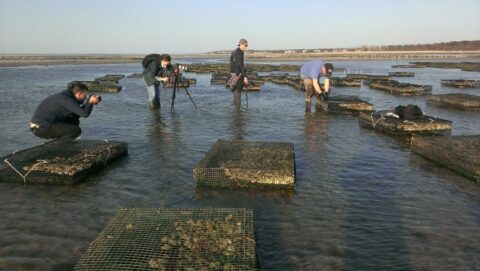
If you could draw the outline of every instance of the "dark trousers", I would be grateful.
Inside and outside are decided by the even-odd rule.
[[[243,90],[245,84],[244,83],[244,76],[242,76],[244,75],[240,76],[236,83],[234,91],[239,92]]]
[[[68,140],[72,140],[76,138],[81,135],[81,130],[79,126],[74,124],[64,123],[56,123],[49,126],[34,128],[30,129],[35,136],[45,139],[53,139]]]

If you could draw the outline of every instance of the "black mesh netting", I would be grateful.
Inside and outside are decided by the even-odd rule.
[[[23,150],[1,158],[0,171],[0,181],[18,181],[28,183],[70,183],[78,181],[85,177],[86,175],[102,168],[112,160],[123,155],[127,154],[128,147],[127,143],[103,140],[82,140],[66,142],[57,140]]]
[[[77,271],[84,270],[184,270],[253,270],[256,265],[256,255],[253,228],[253,215],[252,210],[242,209],[162,209],[121,209],[92,243],[73,269]]]
[[[295,161],[293,144],[289,143],[271,142],[255,142],[239,140],[218,140],[201,161],[196,166],[193,171],[198,185],[221,186],[231,187],[232,186],[244,186],[287,187],[293,187],[295,180]]]

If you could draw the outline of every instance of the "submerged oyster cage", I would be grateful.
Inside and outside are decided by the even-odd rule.
[[[426,158],[476,181],[480,181],[480,154],[478,150],[480,149],[480,136],[459,136],[435,137],[413,136],[411,142],[411,148],[413,152],[417,153]]]
[[[118,92],[122,90],[122,86],[121,86],[108,82],[88,81],[72,81],[67,84],[67,88],[71,88],[72,84],[77,83],[81,83],[87,85],[89,92],[101,92],[114,93]]]
[[[71,183],[79,181],[85,177],[90,173],[99,170],[116,158],[127,154],[128,147],[127,143],[103,140],[80,140],[68,142],[53,141],[23,150],[1,158],[0,171],[0,181],[14,181],[28,183]]]
[[[104,271],[109,270],[235,270],[253,270],[256,266],[256,249],[253,230],[253,211],[248,209],[218,209],[214,208],[204,209],[162,209],[121,209],[112,219],[105,228],[91,244],[74,268],[75,271],[92,270]]]
[[[408,96],[424,95],[431,94],[432,90],[432,86],[428,85],[420,85],[408,83],[403,83],[393,80],[384,80],[371,79],[364,81],[365,86],[366,85],[370,87],[368,88],[384,91],[395,95]]]
[[[327,101],[319,99],[315,99],[315,104],[321,109],[326,112],[332,113],[349,114],[356,115],[362,112],[369,112],[373,111],[373,105],[363,100],[357,96],[338,95],[336,96],[331,96]]]
[[[391,135],[410,135],[414,134],[435,135],[441,135],[450,134],[452,127],[452,122],[447,120],[424,115],[418,119],[408,120],[396,118],[392,116],[388,116],[388,113],[393,113],[393,111],[378,111],[370,113],[361,112],[359,115],[359,123],[361,127],[368,128]]]
[[[446,94],[430,95],[427,99],[427,104],[436,106],[453,108],[467,110],[480,110],[480,96],[458,93],[449,93],[451,94]]]
[[[201,161],[196,166],[193,171],[196,180],[198,185],[228,187],[259,187],[257,186],[292,188],[295,182],[295,166],[294,147],[292,143],[269,142],[261,142],[237,140],[218,140]]]
[[[442,85],[450,87],[459,88],[480,88],[480,80],[473,80],[459,79],[457,80],[442,80],[441,83]]]

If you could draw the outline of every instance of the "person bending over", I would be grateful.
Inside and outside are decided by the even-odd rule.
[[[145,56],[142,62],[143,69],[143,77],[147,88],[149,99],[149,105],[151,109],[160,109],[160,82],[167,83],[169,80],[169,74],[173,71],[173,67],[170,63],[172,58],[167,54],[160,55],[158,54],[151,54],[146,56]]]
[[[330,88],[330,79],[332,75],[334,68],[331,63],[325,63],[320,60],[312,60],[305,63],[301,66],[300,73],[301,78],[305,87],[305,100],[307,108],[309,108],[311,103],[311,99],[316,92],[318,97],[324,100],[328,100],[328,96]],[[324,89],[321,88],[320,83],[321,79],[324,79]]]
[[[68,89],[56,94],[54,94],[46,98],[40,103],[33,116],[30,123],[30,129],[35,136],[45,139],[49,139],[72,140],[80,136],[81,133],[79,117],[87,118],[92,111],[94,105],[98,105],[102,97],[94,95],[87,97],[87,93],[88,87],[84,84],[72,84]]]

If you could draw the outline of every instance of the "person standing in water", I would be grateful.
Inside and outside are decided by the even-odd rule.
[[[160,109],[160,82],[167,83],[169,80],[169,73],[173,72],[173,67],[170,63],[172,58],[167,54],[160,55],[158,54],[151,54],[146,56],[145,56],[142,62],[143,69],[143,76],[147,89],[149,97],[149,105],[151,109]]]
[[[232,90],[238,93],[248,84],[244,62],[244,54],[248,47],[248,41],[243,38],[239,41],[238,46],[232,53],[230,57],[230,72],[231,74],[228,83]]]
[[[300,73],[301,79],[305,88],[305,99],[307,111],[311,106],[311,99],[315,93],[316,93],[319,98],[323,100],[328,100],[328,97],[331,84],[331,78],[334,68],[334,66],[330,63],[325,63],[320,60],[312,60],[305,63],[301,66]],[[320,83],[323,79],[323,89],[320,84]]]

